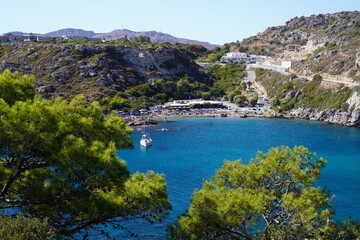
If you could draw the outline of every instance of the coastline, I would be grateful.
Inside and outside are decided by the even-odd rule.
[[[317,109],[303,107],[303,108],[294,109],[286,113],[276,113],[268,107],[254,108],[236,108],[235,104],[226,103],[226,106],[230,109],[222,108],[207,108],[201,109],[179,110],[170,110],[166,109],[158,111],[148,111],[147,116],[146,123],[148,126],[153,125],[158,125],[156,120],[161,119],[186,118],[203,117],[222,117],[245,118],[258,118],[281,119],[293,119],[322,122],[323,123],[332,124],[350,127],[360,127],[360,110],[356,110],[344,112],[340,110],[334,109],[317,110]],[[132,116],[134,115],[124,117],[126,124],[130,126],[137,126],[145,124],[142,116]]]
[[[360,112],[355,112],[355,115],[359,118],[354,121],[348,121],[348,119],[353,117],[350,113],[339,112],[346,116],[347,121],[343,121],[337,117],[333,115],[324,118],[324,112],[326,113],[326,111],[321,111],[312,110],[312,115],[307,114],[303,115],[299,115],[299,113],[294,111],[287,114],[277,113],[268,114],[270,113],[265,113],[245,112],[247,113],[222,110],[218,112],[195,114],[191,112],[172,113],[160,114],[150,114],[148,120],[150,125],[156,125],[158,120],[182,118],[194,118],[209,117],[216,118],[221,117],[244,118],[257,118],[280,119],[286,119],[290,120],[294,119],[299,120],[314,121],[329,124],[351,127],[360,127],[360,116]],[[314,116],[315,113],[318,116]],[[131,126],[136,126],[135,124]],[[334,111],[331,112],[334,113]],[[328,111],[332,110],[327,110]]]

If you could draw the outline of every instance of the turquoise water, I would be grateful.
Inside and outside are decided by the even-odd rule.
[[[356,220],[360,221],[360,128],[352,128],[298,120],[262,119],[218,118],[189,118],[187,119],[173,119],[169,121],[161,121],[159,125],[148,129],[153,141],[153,146],[146,150],[140,148],[139,144],[141,133],[136,128],[132,136],[135,147],[130,150],[119,150],[118,155],[127,162],[129,169],[133,172],[137,171],[142,172],[149,170],[165,174],[169,196],[173,209],[167,219],[159,224],[149,224],[139,221],[127,224],[128,228],[138,234],[137,238],[148,239],[164,239],[166,225],[174,222],[179,215],[183,214],[188,207],[193,190],[202,187],[202,181],[212,177],[216,169],[220,168],[224,160],[235,160],[240,158],[245,162],[254,157],[258,150],[266,152],[269,148],[284,145],[290,146],[303,145],[328,161],[327,165],[323,170],[318,185],[322,186],[326,185],[332,193],[336,195],[333,202],[336,212],[335,220],[341,220],[350,215]],[[123,238],[126,236],[114,230],[112,235]],[[158,130],[165,127],[170,131],[164,132]]]

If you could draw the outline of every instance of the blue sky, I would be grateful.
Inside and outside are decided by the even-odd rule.
[[[98,33],[109,32],[116,29],[127,29],[135,31],[157,31],[170,34],[179,37],[210,42],[216,44],[222,44],[239,40],[256,34],[271,26],[279,26],[294,17],[309,16],[313,14],[330,13],[360,10],[360,0],[304,0],[300,1],[280,0],[167,0],[65,0],[58,1],[42,0],[0,0],[1,11],[0,18],[0,33],[5,33],[11,31],[19,31],[37,33],[45,33],[64,28],[80,28],[86,30],[92,30]]]

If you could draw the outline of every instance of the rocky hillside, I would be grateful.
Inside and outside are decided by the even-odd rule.
[[[318,121],[322,121],[350,126],[360,126],[360,86],[351,88],[340,83],[323,81],[319,75],[311,80],[299,77],[294,74],[289,75],[285,75],[275,71],[258,68],[256,71],[256,80],[254,86],[264,92],[269,99],[273,108],[276,112],[285,114],[285,116],[290,117]]]
[[[272,56],[274,61],[289,60],[293,61],[292,71],[300,75],[309,75],[320,74],[326,78],[340,79],[347,81],[360,81],[360,12],[357,11],[353,12],[341,12],[333,14],[327,14],[313,15],[309,17],[296,17],[288,21],[285,26],[269,27],[263,32],[239,42],[229,44],[230,48],[234,50],[246,51],[252,53]]]
[[[188,74],[190,81],[197,81],[208,84],[210,80],[207,74],[199,70],[199,66],[191,59],[191,52],[189,48],[194,48],[193,44],[189,46],[157,45],[136,47],[132,46],[98,44],[98,45],[47,44],[35,43],[4,43],[0,45],[0,71],[7,69],[35,75],[37,79],[36,86],[39,92],[50,97],[57,96],[69,97],[75,94],[83,94],[88,97],[93,99],[97,99],[109,96],[114,96],[117,92],[122,91],[143,83],[150,82],[156,79],[164,79],[168,81],[176,81],[183,75]]]

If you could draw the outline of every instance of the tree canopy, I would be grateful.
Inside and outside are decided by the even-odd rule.
[[[22,75],[16,72],[12,74],[9,70],[5,70],[0,76],[0,97],[6,102],[10,105],[13,105],[17,101],[24,101],[28,99],[33,99],[36,93],[34,88],[32,84],[34,83],[34,77],[30,75]]]
[[[116,151],[121,148],[128,148],[133,146],[129,135],[131,131],[122,119],[111,114],[107,116],[103,115],[97,102],[87,103],[83,97],[79,96],[67,101],[61,99],[51,100],[40,99],[33,96],[34,89],[11,97],[7,90],[15,89],[27,77],[14,73],[6,72],[0,75],[0,86],[6,86],[0,90],[0,209],[4,210],[4,215],[14,215],[21,213],[41,219],[47,218],[49,223],[62,235],[70,235],[98,224],[110,223],[114,222],[119,223],[124,220],[141,218],[151,222],[158,221],[165,217],[171,207],[167,195],[166,186],[163,175],[152,172],[131,174],[126,166],[125,161],[118,159]],[[8,78],[12,79],[13,84],[3,85],[10,82]]]
[[[179,217],[177,225],[171,228],[173,239],[333,239],[337,237],[341,239],[353,239],[359,231],[359,226],[355,223],[347,224],[346,229],[353,229],[346,233],[339,231],[340,227],[331,220],[334,214],[331,202],[332,197],[326,189],[313,186],[320,175],[320,169],[325,166],[325,160],[316,157],[316,154],[310,152],[303,146],[291,148],[287,147],[279,147],[270,149],[267,153],[258,153],[256,158],[251,160],[247,166],[240,160],[232,162],[226,161],[211,180],[205,182],[202,189],[195,191],[191,201],[190,207],[185,215]]]

